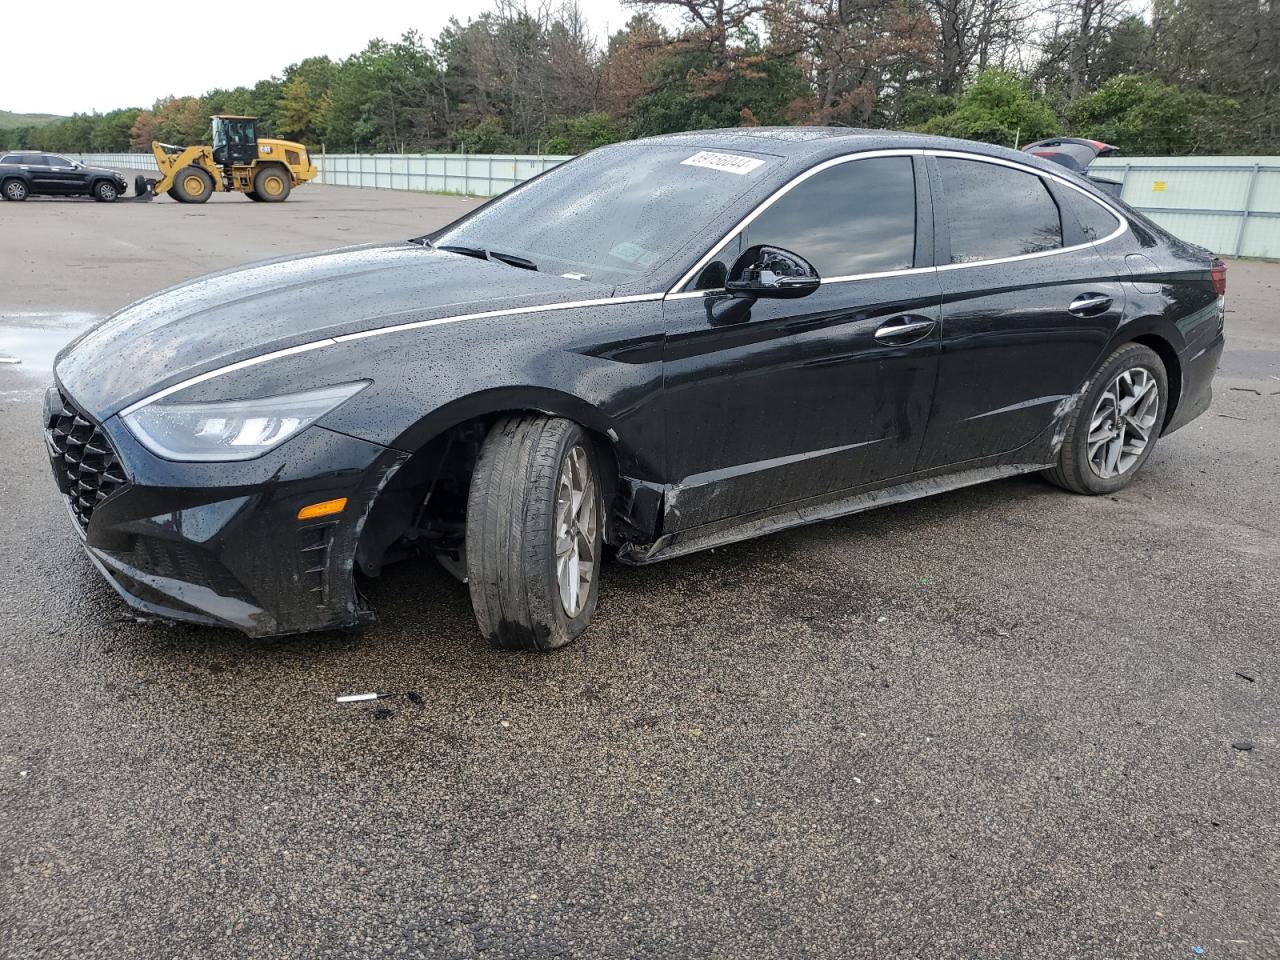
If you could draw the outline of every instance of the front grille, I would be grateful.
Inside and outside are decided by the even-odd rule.
[[[128,481],[122,463],[104,431],[59,391],[51,390],[47,403],[46,443],[58,486],[67,498],[73,513],[82,529],[86,528],[95,509],[103,501],[127,485]]]

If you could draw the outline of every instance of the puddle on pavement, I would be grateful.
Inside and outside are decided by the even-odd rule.
[[[29,377],[38,378],[43,384],[49,381],[54,359],[60,349],[100,318],[90,313],[50,313],[20,312],[16,313],[0,313],[0,371],[10,370]]]

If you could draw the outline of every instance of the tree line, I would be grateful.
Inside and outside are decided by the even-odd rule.
[[[819,124],[916,130],[1013,145],[1061,133],[1102,139],[1132,154],[1270,153],[1280,145],[1280,0],[1154,0],[1145,17],[1127,0],[624,0],[634,13],[624,27],[600,43],[574,1],[495,0],[490,11],[463,24],[455,18],[433,39],[411,31],[395,41],[376,40],[346,59],[310,57],[255,85],[160,99],[150,107],[77,115],[42,125],[0,131],[0,147],[70,152],[111,152],[146,148],[152,140],[181,144],[208,142],[210,114],[257,115],[270,133],[334,152],[520,152],[575,153],[621,139],[701,128],[764,124]]]

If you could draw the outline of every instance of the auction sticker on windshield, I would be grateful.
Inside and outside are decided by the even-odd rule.
[[[744,175],[762,165],[765,161],[760,159],[725,153],[702,151],[680,162],[681,164],[709,168],[740,175]]]

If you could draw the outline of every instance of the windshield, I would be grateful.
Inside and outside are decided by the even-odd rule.
[[[542,271],[603,283],[626,284],[647,275],[704,229],[710,220],[760,182],[778,158],[735,151],[710,151],[684,146],[632,144],[599,149],[553,169],[525,187],[499,197],[462,222],[430,238],[437,247],[456,247],[525,259]]]

